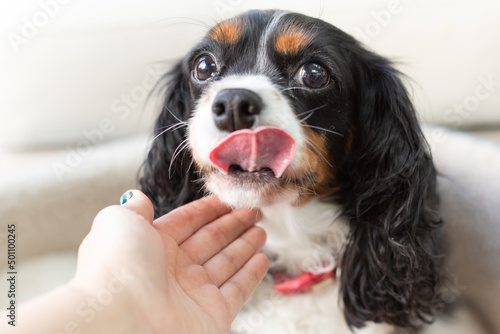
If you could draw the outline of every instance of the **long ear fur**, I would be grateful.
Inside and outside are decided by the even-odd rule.
[[[167,75],[168,81],[164,107],[157,120],[155,126],[154,137],[158,136],[153,142],[143,167],[143,174],[140,180],[141,187],[144,192],[152,201],[155,211],[155,217],[160,216],[182,205],[201,197],[202,193],[199,184],[195,182],[196,178],[190,153],[183,150],[187,136],[187,126],[181,125],[180,121],[184,122],[188,120],[191,111],[190,94],[188,83],[182,72],[182,63],[178,63]]]
[[[350,183],[343,191],[346,213],[350,218],[351,232],[341,263],[341,286],[346,320],[351,327],[362,327],[366,321],[384,322],[407,328],[418,328],[421,324],[432,320],[438,296],[439,274],[439,251],[437,247],[436,235],[441,223],[436,209],[438,201],[435,191],[436,177],[429,150],[418,124],[413,106],[398,73],[387,60],[367,51],[362,51],[357,70],[358,109],[354,118],[353,141],[346,171]]]

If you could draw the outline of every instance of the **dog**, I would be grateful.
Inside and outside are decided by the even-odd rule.
[[[436,193],[436,171],[402,75],[389,60],[366,49],[354,38],[326,22],[299,14],[275,10],[254,10],[219,23],[168,73],[164,106],[155,124],[155,138],[142,169],[141,188],[153,202],[156,217],[210,193],[233,207],[259,208],[263,214],[261,225],[266,229],[268,237],[264,251],[270,259],[270,273],[233,324],[233,333],[415,333],[433,329],[432,322],[444,313],[439,284],[442,278],[441,219],[438,209],[439,199]]]

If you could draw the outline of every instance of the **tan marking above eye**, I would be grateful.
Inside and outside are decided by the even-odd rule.
[[[226,44],[230,45],[235,43],[238,40],[242,30],[241,24],[237,21],[224,21],[215,26],[208,36],[212,39],[218,43],[222,44]]]
[[[309,44],[311,40],[311,36],[303,29],[297,26],[293,22],[287,23],[281,31],[276,38],[274,42],[274,47],[277,52],[286,55],[292,55],[296,54],[305,48]]]

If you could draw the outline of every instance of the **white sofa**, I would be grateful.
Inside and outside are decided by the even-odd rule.
[[[500,146],[490,141],[464,133],[442,128],[426,128],[425,134],[430,144],[438,174],[438,189],[442,216],[445,222],[444,229],[446,256],[445,268],[450,277],[445,283],[445,297],[448,302],[463,296],[492,329],[492,333],[500,333],[500,319],[497,314],[500,307],[500,165]]]

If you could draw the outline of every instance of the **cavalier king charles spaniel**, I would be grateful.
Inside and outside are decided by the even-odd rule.
[[[269,235],[264,250],[271,262],[269,274],[233,324],[234,333],[390,333],[416,333],[431,328],[437,313],[443,313],[439,291],[441,271],[440,230],[442,223],[437,209],[436,172],[411,101],[400,74],[387,59],[367,50],[348,34],[321,20],[290,12],[255,10],[219,23],[166,75],[167,85],[164,107],[156,122],[155,137],[143,168],[141,187],[153,202],[156,217],[210,193],[235,208],[244,207],[259,208],[263,214],[261,225]]]

